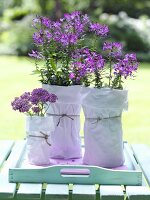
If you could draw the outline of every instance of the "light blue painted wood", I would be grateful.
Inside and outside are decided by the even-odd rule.
[[[104,186],[106,185],[101,185],[100,188],[100,199],[103,200],[124,200],[124,195],[123,190],[121,186],[111,186],[113,185],[109,186],[111,185]]]
[[[67,184],[47,184],[46,190],[45,193],[45,200],[68,200],[69,196],[69,189]]]
[[[137,163],[137,159],[135,157],[130,145],[127,143],[125,143],[124,146],[124,152],[126,156],[126,161],[130,161],[129,162],[132,167],[132,169],[137,170],[141,170],[141,169],[138,162]],[[146,184],[143,172],[142,174],[142,185],[145,186]]]
[[[14,141],[8,140],[0,140],[0,168],[1,166],[5,160],[8,156],[14,143]]]
[[[17,194],[17,200],[24,200],[24,199],[28,200],[26,199],[31,200],[39,200],[41,199],[42,189],[42,184],[35,184],[29,183],[31,184],[27,183],[28,184],[24,183],[22,184],[20,184]]]
[[[73,187],[72,196],[72,200],[96,200],[96,192],[95,185],[74,185]]]
[[[16,142],[12,149],[11,153],[2,169],[0,173],[0,199],[6,199],[13,198],[16,191],[16,183],[9,183],[8,176],[9,178],[9,174],[8,174],[10,166],[11,167],[16,167],[18,163],[19,163],[23,152],[24,152],[25,146],[25,142],[23,141],[20,141]]]
[[[131,146],[133,147],[132,148],[135,156],[138,162],[144,173],[146,179],[150,187],[150,147],[146,145],[142,144],[135,144]]]
[[[132,151],[131,146],[126,143],[124,146],[125,148],[125,153],[126,151],[129,159],[130,159],[130,163],[132,163],[132,165],[136,170],[140,169],[140,165],[139,164],[143,165],[147,168],[145,168],[149,174],[150,166],[150,148],[149,148],[144,145],[133,145],[134,153],[133,150]],[[142,175],[142,186],[126,186],[126,193],[129,200],[150,200],[150,189],[146,186],[147,184],[144,177],[143,172]],[[145,170],[143,168],[144,172],[145,174]]]
[[[42,182],[49,183],[60,183],[67,184],[71,183],[76,184],[103,184],[116,185],[120,184],[125,185],[141,185],[142,181],[142,172],[140,171],[116,170],[112,170],[99,167],[80,165],[82,166],[57,165],[58,166],[53,166],[44,168],[32,169],[12,168],[9,169],[9,181],[12,182],[31,182],[38,183]],[[71,170],[76,169],[85,170],[85,169],[90,171],[90,175],[63,175],[60,173],[62,169],[67,169]]]
[[[150,200],[150,189],[148,187],[144,186],[128,186],[126,189],[126,193],[129,200]]]

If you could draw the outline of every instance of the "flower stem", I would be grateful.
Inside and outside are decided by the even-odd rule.
[[[109,88],[111,86],[111,82],[112,74],[112,62],[110,58],[109,69]]]

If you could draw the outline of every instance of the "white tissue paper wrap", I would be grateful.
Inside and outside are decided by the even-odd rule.
[[[56,94],[58,98],[57,102],[52,104],[51,105],[47,111],[47,115],[52,116],[53,116],[54,123],[55,129],[51,136],[52,146],[50,154],[51,154],[51,158],[70,159],[75,158],[79,158],[83,155],[81,155],[81,150],[80,129],[80,115],[82,99],[82,87],[80,86],[61,86],[49,85],[43,84],[43,88],[47,90],[48,92]],[[68,116],[63,116],[63,115],[67,115]]]
[[[26,125],[27,143],[27,154],[28,160],[30,164],[39,165],[46,165],[50,163],[50,153],[51,145],[50,147],[51,141],[51,133],[54,129],[53,118],[49,116],[42,117],[38,116],[27,116],[26,119]],[[47,139],[46,140],[45,135],[47,135]]]
[[[127,91],[125,90],[110,89],[108,88],[103,89],[91,88],[89,93],[87,97],[83,101],[83,109],[85,117],[84,129],[85,145],[85,152],[83,160],[84,164],[93,165],[110,168],[117,167],[123,165],[124,161],[123,148],[123,136],[121,119],[122,111],[127,110],[128,106],[127,97]]]

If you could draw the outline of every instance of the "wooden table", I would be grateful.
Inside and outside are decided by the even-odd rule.
[[[8,177],[9,179],[9,169],[19,164],[21,157],[23,151],[24,153],[26,142],[24,141],[7,141],[1,140],[0,143],[0,200],[12,199],[16,199],[25,200],[25,199],[32,200],[32,199],[36,200],[40,199],[53,200],[95,200],[93,199],[102,200],[122,200],[126,199],[133,200],[150,200],[150,188],[149,190],[150,182],[150,149],[148,146],[140,144],[135,144],[131,146],[124,142],[124,147],[126,154],[126,164],[129,169],[142,170],[142,186],[126,185],[117,185],[109,184],[105,185],[101,184],[73,184],[47,183],[10,183]]]

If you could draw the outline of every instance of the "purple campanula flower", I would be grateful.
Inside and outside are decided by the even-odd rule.
[[[96,53],[96,47],[94,47],[97,38],[101,39],[109,34],[109,29],[107,25],[98,23],[93,23],[87,14],[83,15],[80,11],[75,11],[71,13],[64,14],[64,17],[56,21],[52,21],[52,20],[46,17],[38,17],[33,20],[35,27],[36,31],[33,35],[34,45],[35,43],[36,47],[40,46],[41,52],[33,50],[29,55],[34,58],[39,59],[44,58],[45,63],[46,63],[45,67],[38,65],[38,68],[41,72],[41,81],[45,83],[52,84],[57,84],[57,80],[60,80],[59,85],[79,84],[86,83],[86,87],[92,80],[96,83],[94,87],[102,87],[107,85],[107,79],[109,79],[109,86],[113,85],[117,81],[118,75],[122,76],[126,78],[133,75],[136,70],[138,65],[135,53],[128,54],[127,53],[123,59],[122,47],[123,49],[121,42],[110,42],[106,41],[103,45],[102,49],[102,53],[100,53],[100,49]],[[43,98],[42,94],[41,97],[34,95],[32,97],[32,104],[36,104],[39,98],[42,103],[48,101],[48,95],[45,94]],[[86,40],[90,31],[90,36],[94,35],[93,41],[91,44],[91,49],[88,49],[86,45],[90,44]],[[57,73],[57,69],[52,66],[57,66],[57,63],[59,67],[60,73]],[[51,69],[48,72],[47,68]],[[101,56],[104,55],[105,59]],[[65,81],[62,79],[65,77]],[[113,77],[115,81],[113,83]]]
[[[118,63],[117,62],[114,66],[114,74],[116,75],[120,75],[124,77],[125,79],[129,76],[133,76],[134,72],[136,71],[138,67],[138,63],[136,59],[136,54],[126,54],[124,59],[120,59],[119,58]]]
[[[104,42],[103,47],[103,51],[107,51],[109,57],[118,58],[122,56],[122,44],[119,42]]]
[[[86,13],[84,16],[83,14],[83,18],[82,21],[84,25],[85,23],[85,25],[90,23],[90,20],[88,15]]]
[[[41,29],[39,32],[35,32],[33,35],[33,39],[34,43],[38,45],[42,45],[44,42],[43,33]]]
[[[61,46],[68,46],[69,45],[69,41],[68,36],[67,34],[61,34],[59,39],[58,42],[59,42],[63,45]]]
[[[74,20],[72,19],[79,18],[81,16],[81,12],[79,11],[73,11],[73,12],[69,14],[67,13],[64,14],[64,19],[67,21]]]
[[[47,30],[46,29],[44,33],[47,39],[50,40],[52,39],[52,34]]]
[[[57,41],[63,45],[64,46],[68,46],[70,44],[76,44],[77,40],[77,36],[75,34],[69,33],[67,34],[60,34],[60,37],[58,37]]]
[[[112,51],[115,50],[121,51],[122,49],[122,44],[119,42],[104,42],[103,47],[103,51],[110,50]]]
[[[51,93],[49,95],[49,100],[48,101],[52,103],[55,103],[58,98],[55,94]]]
[[[74,53],[73,58],[78,60],[86,65],[86,70],[89,72],[93,72],[98,69],[100,70],[103,69],[105,63],[103,58],[102,55],[95,52],[92,52],[87,48],[83,49],[80,49],[76,50],[75,55]]]
[[[32,26],[35,27],[36,27],[36,25],[41,23],[41,21],[39,17],[38,16],[31,21],[33,21]]]
[[[102,36],[107,36],[109,32],[109,29],[107,25],[96,23],[91,23],[90,26],[90,30],[91,32],[95,32],[96,35],[100,36],[104,37]]]
[[[129,53],[131,54],[126,54],[125,57],[125,59],[132,61],[136,61],[135,62],[137,61],[136,54],[134,53]]]
[[[68,36],[69,44],[76,44],[77,40],[77,36],[74,34],[69,34]]]
[[[69,75],[70,80],[71,79],[74,79],[75,77],[75,75],[72,71]]]
[[[35,50],[32,50],[32,53],[28,53],[29,56],[37,59],[42,59],[43,57],[41,53]]]
[[[73,62],[71,66],[72,72],[70,72],[69,76],[71,80],[77,84],[80,84],[80,81],[85,77],[87,73],[86,69],[86,65],[84,63],[78,62]]]
[[[46,17],[41,17],[41,24],[45,26],[47,28],[51,28],[52,27],[52,23],[50,19]]]
[[[62,23],[60,21],[56,21],[55,22],[54,21],[52,25],[53,29],[54,33],[56,31],[61,31],[62,27]]]

